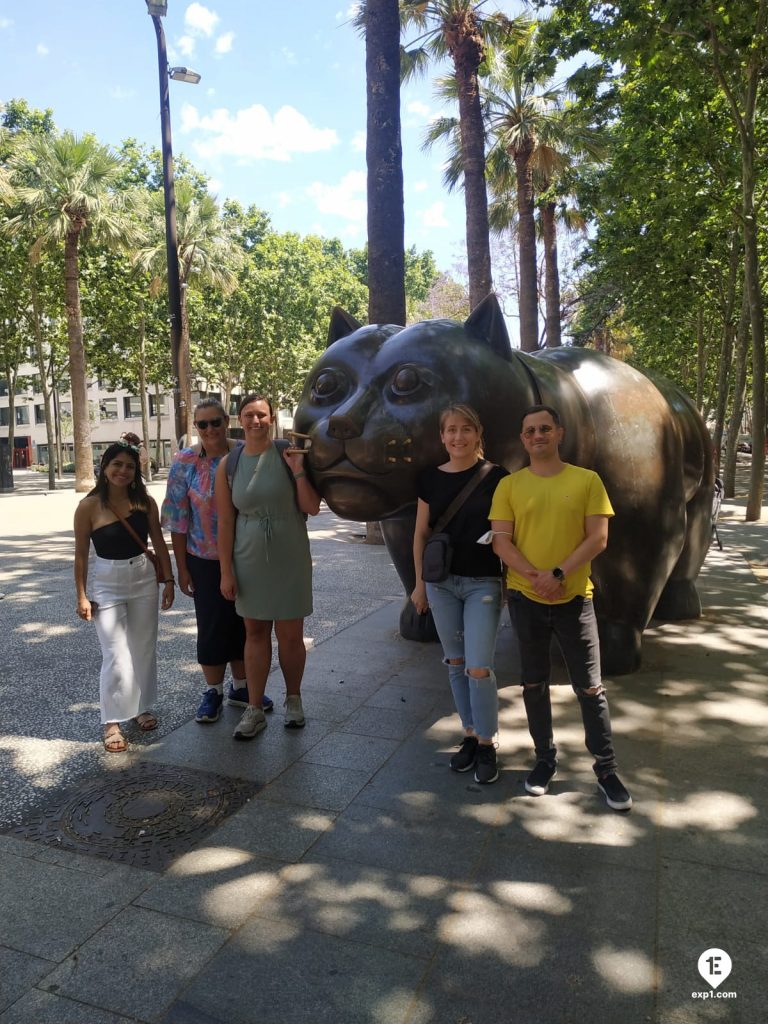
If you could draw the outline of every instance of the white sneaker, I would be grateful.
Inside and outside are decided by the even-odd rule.
[[[233,738],[239,740],[246,740],[254,738],[259,732],[266,728],[267,724],[266,718],[262,709],[258,707],[249,705],[245,710],[240,720],[233,733]]]
[[[284,724],[286,728],[297,729],[305,727],[305,721],[301,697],[297,695],[288,695],[284,703],[285,709],[285,717]]]

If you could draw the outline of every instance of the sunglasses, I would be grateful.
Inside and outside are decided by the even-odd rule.
[[[221,416],[210,420],[198,420],[194,425],[199,430],[205,430],[209,428],[219,428],[222,424],[223,420]]]

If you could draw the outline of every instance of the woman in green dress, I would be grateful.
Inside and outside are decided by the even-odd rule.
[[[300,728],[305,724],[300,692],[306,656],[302,622],[312,611],[312,567],[305,517],[319,512],[320,499],[305,473],[302,454],[293,449],[280,453],[270,437],[274,416],[270,401],[262,396],[249,394],[240,401],[239,420],[245,435],[245,445],[222,460],[216,474],[215,493],[219,519],[218,550],[221,567],[221,593],[226,599],[235,601],[236,609],[245,622],[246,638],[244,657],[249,703],[233,735],[237,739],[251,739],[267,726],[261,704],[271,663],[273,623],[278,645],[278,659],[286,684],[285,727]]]

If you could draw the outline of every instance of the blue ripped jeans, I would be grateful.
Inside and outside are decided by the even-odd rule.
[[[472,729],[478,736],[490,738],[498,731],[498,698],[495,674],[493,670],[496,639],[503,603],[502,580],[495,577],[468,577],[449,575],[443,582],[426,584],[427,597],[441,643],[455,705],[465,729]],[[488,677],[477,678],[467,675],[467,669],[488,669]],[[450,664],[451,660],[461,659],[461,664]]]

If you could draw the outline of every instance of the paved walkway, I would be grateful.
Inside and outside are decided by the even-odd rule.
[[[221,722],[203,727],[191,721],[199,687],[189,600],[162,616],[160,730],[151,736],[135,735],[129,757],[108,757],[101,751],[95,698],[99,656],[93,629],[73,618],[71,517],[76,495],[37,493],[0,498],[0,605],[2,698],[0,852],[0,1024],[465,1024],[762,1022],[766,1018],[764,898],[768,844],[762,816],[767,782],[766,588],[752,569],[768,557],[768,527],[734,521],[739,506],[725,506],[724,551],[711,550],[700,583],[706,614],[697,622],[655,626],[646,633],[642,672],[608,682],[623,776],[636,800],[630,814],[611,813],[596,793],[574,698],[565,686],[554,691],[561,768],[548,797],[530,798],[521,786],[529,760],[512,631],[503,621],[498,661],[502,707],[500,782],[484,788],[446,768],[458,735],[438,650],[398,639],[399,585],[384,549],[360,544],[361,525],[340,522],[327,511],[311,523],[317,609],[306,630],[312,639],[305,684],[306,730],[284,731],[279,708],[253,743],[235,744],[229,736],[240,712],[228,708]],[[162,873],[18,839],[12,828],[75,782],[120,777],[130,765],[210,771],[255,784],[251,800]],[[731,955],[734,970],[717,991],[736,998],[693,998],[714,992],[697,971],[699,955],[715,946]],[[280,704],[279,672],[268,688]]]

